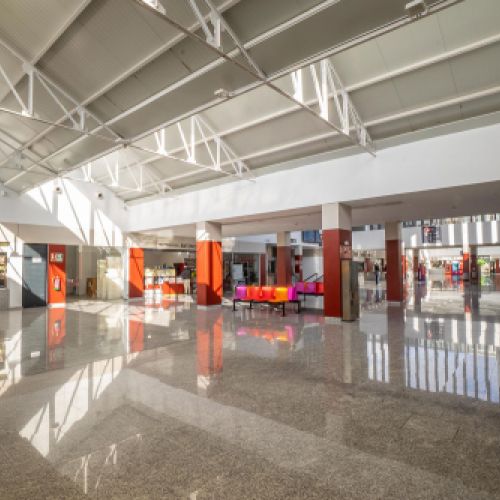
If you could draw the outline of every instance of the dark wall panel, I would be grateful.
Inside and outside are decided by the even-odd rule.
[[[25,244],[23,254],[23,285],[22,304],[24,308],[45,306],[47,298],[47,245],[39,244]]]

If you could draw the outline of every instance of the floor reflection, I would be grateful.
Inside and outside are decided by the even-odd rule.
[[[419,498],[492,498],[500,492],[500,437],[499,383],[500,329],[497,291],[468,287],[444,288],[430,284],[410,290],[406,306],[388,305],[378,290],[365,290],[361,320],[353,323],[329,324],[314,310],[283,316],[267,308],[198,310],[190,300],[179,299],[130,303],[74,302],[65,308],[1,312],[0,369],[0,451],[5,455],[25,442],[73,485],[86,494],[105,497],[188,497],[196,493],[195,498],[290,498],[298,491],[315,498]],[[27,463],[16,472],[20,479],[29,475]]]

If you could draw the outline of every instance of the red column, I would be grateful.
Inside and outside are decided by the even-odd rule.
[[[477,253],[477,247],[471,247],[470,260],[470,278],[471,282],[478,283],[480,278],[480,269],[477,262],[478,258]]]
[[[144,250],[141,248],[129,248],[129,298],[143,297],[144,287]]]
[[[277,246],[277,263],[276,284],[281,285],[290,285],[292,280],[292,273],[291,250],[291,246]]]
[[[209,223],[202,223],[197,225],[196,260],[197,286],[197,304],[201,306],[207,306],[220,305],[222,301],[223,285],[223,260],[220,225]]]
[[[403,275],[401,253],[401,241],[399,223],[386,224],[386,285],[387,301],[394,302],[399,302],[403,301]]]
[[[469,252],[464,251],[463,254],[463,279],[465,280],[469,280],[470,276],[470,256]]]
[[[285,286],[291,284],[292,280],[292,261],[291,257],[290,232],[282,232],[277,234],[277,250],[276,273],[276,284]]]
[[[259,283],[262,287],[263,286],[267,284],[267,272],[266,257],[265,253],[260,255],[259,268]]]
[[[341,271],[341,246],[352,246],[352,234],[350,230],[344,229],[323,229],[323,241],[324,301],[324,316],[342,318],[342,294]]]
[[[342,259],[351,258],[352,239],[351,228],[351,207],[337,203],[327,204],[322,206],[322,218],[323,262],[324,298],[324,313],[326,317],[342,319],[342,288],[341,265]]]
[[[500,259],[496,259],[495,264],[495,273],[498,274],[500,273]]]
[[[63,245],[49,245],[48,248],[49,255],[48,274],[48,304],[62,304],[66,302],[66,247]]]
[[[413,251],[417,253],[414,253],[413,258],[413,275],[416,279],[418,277],[418,273],[419,259],[418,250],[415,250]]]

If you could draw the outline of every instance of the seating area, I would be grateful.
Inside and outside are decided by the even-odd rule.
[[[298,294],[303,295],[305,300],[305,296],[309,295],[316,296],[323,296],[324,292],[324,283],[321,281],[315,281],[311,282],[305,281],[303,282],[297,282],[295,286]]]
[[[282,311],[282,315],[285,316],[286,310],[286,304],[291,303],[297,305],[297,313],[301,312],[301,306],[296,286],[250,286],[238,285],[235,290],[235,295],[233,299],[233,311],[236,311],[236,303],[248,303],[251,310],[254,303],[265,304],[276,306],[280,306]]]

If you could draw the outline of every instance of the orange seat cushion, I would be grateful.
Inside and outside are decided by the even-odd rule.
[[[254,286],[251,286],[247,287],[247,299],[256,301],[261,300],[261,291],[260,287]]]
[[[261,290],[261,300],[268,301],[272,301],[275,297],[275,288],[271,286],[263,286]]]
[[[277,301],[284,302],[288,301],[288,287],[276,287],[275,289],[275,293],[274,300]]]

